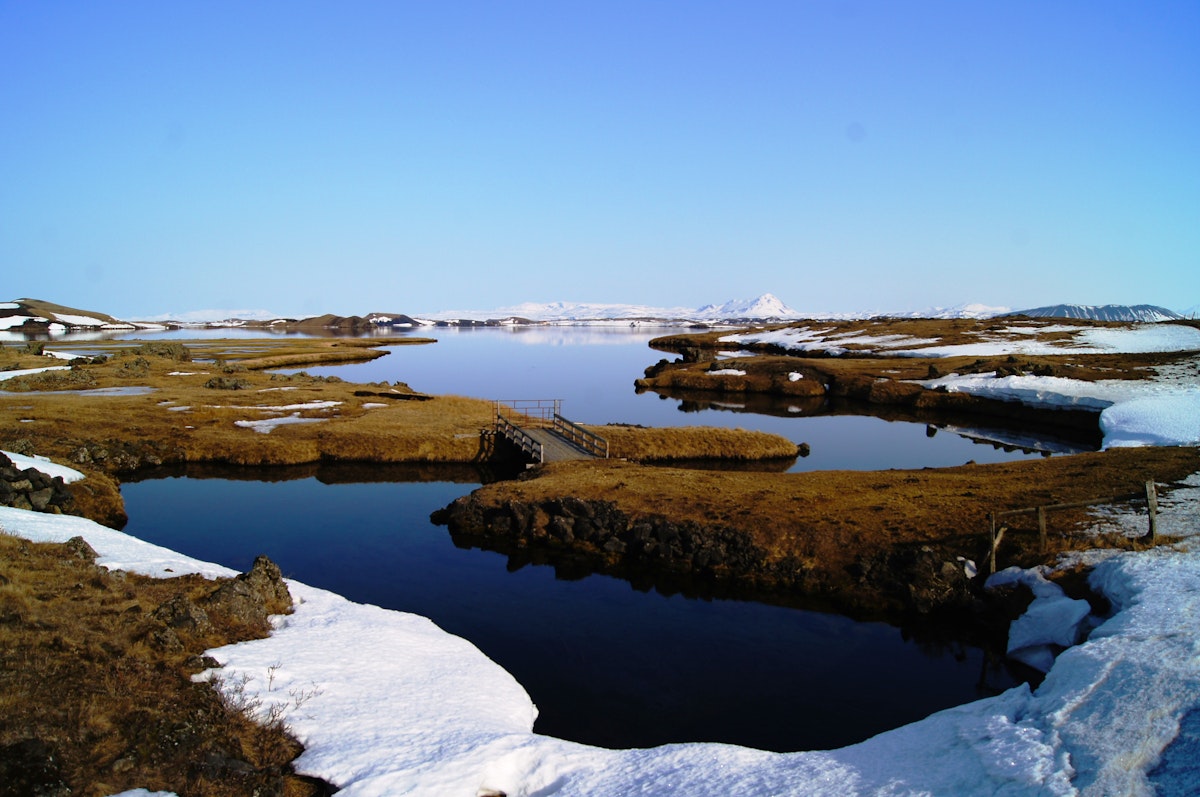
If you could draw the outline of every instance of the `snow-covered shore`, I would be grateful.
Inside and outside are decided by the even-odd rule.
[[[695,743],[634,750],[606,750],[532,733],[536,710],[521,685],[466,641],[443,632],[425,618],[351,602],[326,591],[289,581],[297,605],[269,637],[212,651],[229,683],[250,677],[247,688],[267,706],[279,704],[305,748],[297,768],[335,783],[344,795],[631,795],[1036,795],[1188,794],[1200,790],[1195,740],[1200,720],[1200,482],[1199,473],[1160,499],[1159,531],[1183,541],[1142,553],[1090,552],[1091,582],[1113,604],[1110,616],[1087,618],[1088,638],[1058,655],[1037,691],[1022,685],[995,697],[953,708],[844,749],[778,754],[727,745]],[[1165,371],[1127,395],[1103,394],[1110,387],[1037,382],[1040,377],[944,377],[946,388],[986,392],[1018,391],[1019,400],[1065,404],[1069,398],[1103,402],[1106,445],[1195,444],[1200,438],[1194,370]],[[81,519],[0,508],[0,528],[31,539],[61,541],[80,534],[100,553],[100,564],[163,576],[185,572],[226,575],[226,568],[193,560]],[[1025,622],[1024,639],[1055,638],[1065,615],[1078,622],[1078,612],[1053,610]],[[1133,509],[1112,509],[1096,518],[1105,529],[1144,530],[1145,517]],[[1036,574],[1008,574],[1009,578],[1037,579]]]

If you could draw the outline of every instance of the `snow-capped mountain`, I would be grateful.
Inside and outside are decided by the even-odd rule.
[[[720,304],[709,304],[694,311],[695,317],[702,319],[731,319],[735,318],[772,319],[799,318],[801,314],[789,307],[771,293],[766,293],[754,299],[736,299]]]
[[[1143,304],[1130,306],[1114,304],[1099,306],[1068,304],[1054,305],[1018,311],[1008,314],[1034,317],[1082,319],[1121,322],[1158,322],[1183,319],[1185,317],[1164,307]]]
[[[893,317],[941,319],[982,319],[1010,313],[1012,308],[990,306],[978,303],[969,303],[948,307],[933,307],[925,310],[903,313],[888,313],[878,314]]]

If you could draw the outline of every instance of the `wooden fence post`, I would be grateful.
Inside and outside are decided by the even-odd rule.
[[[1046,511],[1044,507],[1039,506],[1037,509],[1037,519],[1038,523],[1040,551],[1045,552],[1047,544]]]
[[[995,532],[995,516],[992,512],[988,514],[990,528],[989,537],[989,547],[990,551],[989,558],[989,575],[995,574],[995,551],[996,547]]]
[[[1156,543],[1157,525],[1157,501],[1156,486],[1154,480],[1150,480],[1145,483],[1146,498],[1148,506],[1149,522],[1149,529],[1148,534],[1149,542]]]

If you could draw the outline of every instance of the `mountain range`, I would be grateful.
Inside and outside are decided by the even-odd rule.
[[[1142,304],[1130,306],[1126,305],[1106,305],[1102,306],[1059,304],[1009,313],[1005,315],[1020,315],[1028,317],[1082,319],[1121,322],[1157,322],[1175,320],[1183,320],[1185,316],[1162,307]]]
[[[227,311],[194,312],[171,318],[160,315],[152,323],[123,321],[104,313],[76,309],[36,299],[21,299],[0,304],[0,330],[31,332],[108,329],[114,330],[163,325],[182,326],[289,328],[408,328],[432,325],[465,326],[500,326],[544,323],[557,324],[607,323],[734,324],[753,322],[780,322],[803,319],[851,320],[882,316],[913,318],[985,318],[1017,315],[1046,318],[1085,319],[1125,322],[1160,322],[1190,317],[1153,305],[1107,305],[1101,306],[1062,304],[1017,311],[975,303],[906,313],[833,313],[796,311],[769,292],[755,298],[731,300],[698,308],[666,308],[637,305],[556,302],[552,303],[526,303],[489,311],[448,311],[424,314],[370,313],[364,316],[340,316],[329,314],[303,319],[272,318],[268,313],[254,312],[255,318],[238,316]]]

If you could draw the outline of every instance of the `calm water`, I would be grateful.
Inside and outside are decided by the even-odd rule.
[[[290,481],[172,478],[126,483],[122,488],[131,520],[125,531],[175,550],[244,570],[258,553],[267,552],[290,577],[363,601],[428,616],[444,629],[468,639],[517,678],[539,707],[538,732],[615,748],[683,741],[722,741],[778,750],[839,747],[1014,684],[1012,677],[975,647],[920,644],[884,623],[858,622],[836,615],[747,602],[694,599],[635,590],[628,582],[596,575],[565,581],[549,565],[513,569],[503,554],[455,547],[446,530],[429,524],[429,513],[476,486],[464,483],[326,483],[310,476]]]
[[[629,582],[596,575],[581,577],[544,565],[522,566],[499,553],[456,547],[445,529],[431,525],[428,514],[477,486],[461,469],[425,482],[363,483],[358,470],[310,469],[224,472],[220,478],[170,477],[124,484],[131,534],[201,558],[245,570],[258,553],[270,554],[290,577],[363,601],[428,616],[443,628],[470,640],[523,683],[540,709],[537,731],[614,748],[683,741],[722,741],[777,750],[817,749],[841,746],[1010,686],[1012,676],[973,646],[916,641],[900,628],[823,613],[740,601],[698,599],[634,588]],[[814,450],[796,469],[918,467],[992,461],[1035,455],[977,443],[926,422],[898,422],[854,415],[806,415],[783,403],[747,408],[726,401],[717,406],[634,392],[633,383],[645,367],[668,355],[647,349],[647,340],[666,331],[559,328],[548,330],[432,330],[436,345],[394,347],[390,355],[370,363],[307,370],[360,382],[405,381],[416,390],[494,398],[562,398],[565,415],[586,423],[697,424],[773,430]],[[1042,439],[1037,445],[1070,449],[1072,442]],[[1020,430],[991,429],[984,432],[1006,440]]]

